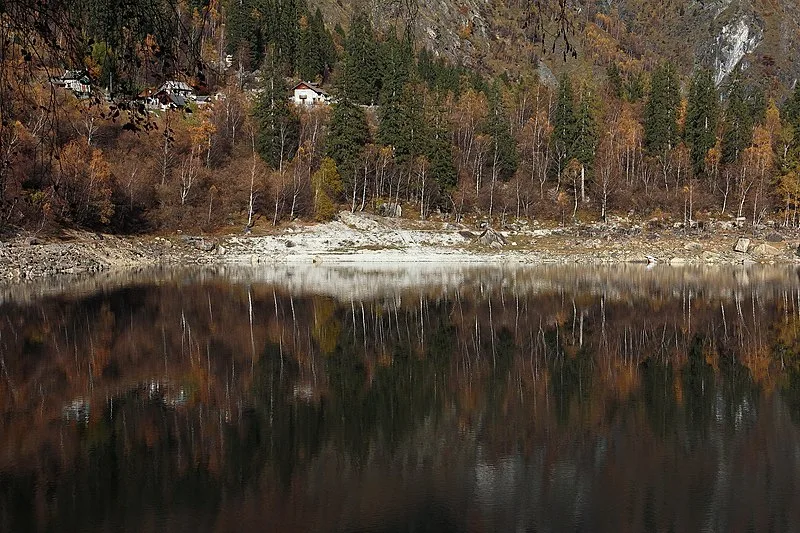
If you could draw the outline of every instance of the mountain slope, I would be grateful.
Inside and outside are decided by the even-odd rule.
[[[369,12],[379,29],[402,27],[411,19],[418,40],[437,54],[445,56],[454,62],[495,74],[505,71],[512,77],[535,71],[539,59],[554,72],[592,69],[601,74],[609,63],[618,63],[624,71],[649,70],[655,63],[671,60],[685,76],[698,67],[710,69],[719,85],[739,66],[748,78],[759,79],[766,77],[774,81],[783,93],[800,75],[800,6],[796,0],[608,0],[597,2],[580,1],[569,4],[570,42],[576,49],[578,58],[564,57],[564,42],[553,38],[555,24],[545,14],[544,29],[549,31],[544,44],[534,41],[540,36],[531,20],[531,1],[445,0],[404,2],[382,0],[366,3],[341,0],[309,0],[310,6],[321,8],[329,24],[346,24],[353,12],[360,9]]]

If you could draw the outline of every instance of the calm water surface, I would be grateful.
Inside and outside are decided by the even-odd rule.
[[[647,269],[643,266],[596,268],[465,269],[403,266],[376,270],[319,266],[195,272],[159,272],[0,288],[0,531],[403,531],[612,531],[800,531],[800,285],[796,269]]]

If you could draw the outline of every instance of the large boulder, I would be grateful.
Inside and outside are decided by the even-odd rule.
[[[781,252],[779,249],[771,245],[764,243],[753,247],[751,253],[758,256],[765,257],[772,257],[780,254]]]
[[[750,238],[739,238],[736,243],[734,247],[735,252],[743,253],[747,253],[750,245]]]
[[[486,228],[478,237],[478,242],[483,245],[496,247],[506,245],[507,242],[504,236],[498,232],[490,228]]]

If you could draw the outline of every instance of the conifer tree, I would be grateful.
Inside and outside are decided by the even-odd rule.
[[[282,77],[275,68],[267,69],[268,74],[264,81],[263,89],[255,106],[254,117],[258,128],[257,149],[262,158],[274,168],[281,169],[284,163],[293,158],[298,146],[299,138],[299,119],[288,104],[288,90]]]
[[[708,152],[716,143],[716,131],[719,114],[719,98],[710,70],[700,70],[692,78],[690,86],[686,120],[684,132],[684,137],[690,149],[690,158],[695,174],[702,174],[705,170],[705,163]]]
[[[437,129],[431,138],[427,155],[430,162],[430,173],[441,189],[448,191],[452,190],[457,184],[457,172],[453,161],[452,146],[446,132],[442,129]]]
[[[399,40],[394,31],[390,31],[386,40],[380,46],[381,88],[379,99],[381,105],[398,101],[406,83],[410,81],[414,64],[413,49],[411,43],[405,39]]]
[[[660,66],[653,72],[649,97],[645,106],[644,121],[644,135],[646,148],[652,154],[661,154],[674,148],[678,141],[678,126],[677,121],[680,98],[679,84],[676,69],[669,63]]]
[[[499,95],[495,92],[490,101],[489,115],[486,126],[485,131],[492,139],[490,162],[493,167],[493,174],[496,172],[498,178],[504,181],[510,180],[517,168],[518,158],[516,146],[516,141],[511,134],[509,121],[500,101]]]
[[[351,178],[358,159],[369,140],[370,136],[365,114],[363,110],[348,99],[344,98],[334,106],[330,122],[329,131],[326,141],[326,155],[334,160],[342,176],[346,179]]]
[[[248,62],[252,65],[258,65],[263,57],[262,51],[264,47],[262,28],[252,15],[256,7],[257,0],[243,0],[229,2],[226,14],[227,51],[234,56],[242,50],[246,54]]]
[[[570,77],[565,74],[561,79],[558,87],[557,100],[553,125],[552,141],[555,151],[555,162],[557,172],[563,171],[572,156],[572,149],[576,136],[577,119],[574,100],[574,94]]]
[[[411,158],[424,153],[428,138],[428,134],[425,122],[423,105],[424,97],[421,84],[416,83],[407,83],[397,91],[387,94],[386,101],[380,108],[379,113],[380,122],[378,132],[378,139],[384,146],[393,146],[395,156],[399,162],[405,162]]]
[[[624,95],[627,100],[633,103],[638,102],[644,95],[644,86],[643,75],[640,71],[634,74],[629,74],[624,86]]]
[[[592,108],[592,97],[590,92],[586,91],[582,96],[576,116],[575,129],[575,138],[571,156],[581,163],[583,168],[590,171],[594,160],[597,142],[597,125]]]
[[[786,122],[790,124],[793,127],[795,131],[800,131],[800,83],[796,83],[793,92],[784,104],[782,111],[782,116]]]
[[[336,59],[332,37],[325,27],[320,10],[317,8],[316,13],[312,16],[304,14],[299,18],[296,66],[297,73],[302,79],[312,81],[319,79],[325,80],[329,71]]]
[[[299,33],[299,22],[300,14],[296,0],[275,0],[276,13],[275,14],[275,24],[270,33],[273,37],[275,61],[281,68],[282,72],[289,75],[294,73],[296,58]]]
[[[339,90],[340,96],[358,104],[369,105],[377,103],[380,90],[380,81],[381,75],[376,59],[378,55],[378,47],[374,36],[371,22],[366,14],[359,12],[354,15],[345,43],[345,54],[343,68],[339,82]]]
[[[624,86],[622,77],[617,63],[613,63],[607,67],[606,72],[609,91],[615,98],[621,99],[624,95]]]
[[[742,153],[751,144],[754,125],[753,114],[747,101],[743,85],[740,78],[736,76],[732,80],[729,90],[723,125],[722,146],[722,161],[727,164],[737,161]]]

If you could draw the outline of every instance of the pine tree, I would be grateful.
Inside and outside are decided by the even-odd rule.
[[[676,69],[668,63],[660,66],[653,72],[649,97],[645,107],[644,120],[644,135],[646,148],[652,154],[662,154],[676,146],[678,139],[678,126],[677,121],[680,98],[679,84]]]
[[[432,177],[442,190],[449,191],[454,189],[457,184],[457,172],[453,160],[452,145],[445,130],[439,128],[432,137],[430,142],[427,156],[430,162],[430,172]]]
[[[373,32],[372,25],[367,15],[363,13],[355,13],[345,43],[345,55],[338,89],[341,97],[362,105],[371,105],[377,103],[380,90],[380,81],[381,76],[376,59],[378,55],[378,47]]]
[[[423,87],[420,83],[407,83],[395,93],[387,96],[387,102],[380,107],[379,114],[380,122],[378,132],[378,139],[381,144],[394,147],[395,158],[400,162],[405,162],[418,155],[423,154],[429,140],[428,129],[425,122],[423,103],[425,99]]]
[[[410,81],[414,65],[413,50],[410,42],[398,39],[393,31],[390,31],[388,37],[380,46],[381,88],[379,99],[381,105],[398,101],[406,83]]]
[[[262,158],[274,168],[281,168],[285,162],[292,159],[297,150],[299,139],[299,120],[288,104],[288,90],[282,77],[276,70],[272,69],[264,81],[263,89],[255,106],[254,115],[255,121],[258,128],[257,149]]]
[[[253,13],[256,8],[256,0],[229,1],[226,13],[227,52],[234,55],[241,51],[245,52],[247,61],[251,65],[258,65],[263,57],[262,51],[265,44],[262,38],[262,30],[258,22],[253,17]]]
[[[692,79],[690,86],[686,119],[684,137],[690,149],[690,158],[695,174],[702,174],[705,170],[705,163],[708,152],[716,143],[716,131],[719,114],[719,98],[710,70],[699,70]]]
[[[310,21],[311,27],[311,32],[318,51],[317,55],[319,59],[320,73],[323,79],[327,78],[328,74],[337,60],[337,54],[332,35],[325,27],[324,20],[320,9],[318,7]]]
[[[275,60],[280,67],[282,72],[286,74],[293,74],[295,70],[299,33],[299,24],[300,14],[296,0],[275,0],[276,13],[274,30],[266,35],[273,35]]]
[[[624,86],[624,95],[627,100],[633,103],[638,102],[644,95],[644,86],[643,75],[640,71],[636,73],[628,76]]]
[[[754,125],[753,114],[748,103],[740,77],[736,76],[732,80],[729,90],[723,125],[722,146],[722,161],[727,164],[737,161],[742,153],[751,144]]]
[[[782,111],[782,115],[785,121],[793,127],[795,131],[800,131],[800,83],[796,83],[793,92],[784,104]]]
[[[620,99],[624,96],[624,86],[622,77],[617,63],[613,63],[607,67],[606,72],[608,85],[610,94],[614,96],[615,98]]]
[[[358,159],[370,139],[370,135],[364,110],[345,98],[338,103],[334,105],[329,127],[329,131],[326,141],[326,155],[334,160],[341,174],[347,179],[351,178]]]
[[[313,30],[308,16],[304,14],[300,16],[296,63],[296,69],[297,73],[302,80],[314,81],[317,76],[321,74],[321,59],[319,55],[319,50],[314,40]]]
[[[495,91],[490,103],[489,115],[484,132],[491,136],[492,142],[490,150],[490,162],[495,169],[498,178],[507,182],[513,175],[517,168],[518,160],[516,141],[511,134],[509,121],[501,104],[499,96]]]
[[[318,7],[314,16],[310,16],[306,13],[300,16],[298,27],[298,38],[296,62],[296,72],[302,79],[312,81],[319,79],[325,80],[329,71],[336,59],[335,49],[331,35],[325,28],[320,10]]]
[[[559,83],[552,135],[552,141],[555,151],[555,164],[557,172],[563,171],[572,156],[572,151],[576,137],[577,119],[572,84],[569,76],[565,74],[561,79]]]

